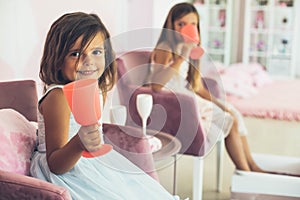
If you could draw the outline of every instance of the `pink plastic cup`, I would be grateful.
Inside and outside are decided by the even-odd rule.
[[[77,123],[84,126],[92,125],[97,123],[101,116],[100,100],[98,90],[98,79],[81,79],[83,80],[78,80],[65,85],[63,88],[63,91],[66,97],[69,106]],[[99,150],[94,152],[90,152],[84,151],[82,154],[83,156],[88,158],[98,156],[105,154],[111,150],[112,146],[108,144],[103,144]]]
[[[181,33],[183,37],[185,42],[190,43],[188,42],[193,42],[197,44],[201,41],[200,40],[197,28],[196,26],[191,24],[187,24],[180,30],[180,34]],[[195,47],[191,50],[190,57],[190,58],[195,59],[199,59],[204,53],[204,52],[203,48],[199,47]]]

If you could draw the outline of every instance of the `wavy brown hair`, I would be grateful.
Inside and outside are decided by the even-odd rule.
[[[177,39],[176,35],[180,33],[175,32],[174,23],[177,20],[183,17],[188,14],[192,13],[196,14],[198,20],[197,25],[198,33],[200,37],[200,33],[199,22],[200,18],[198,13],[196,9],[192,4],[188,3],[180,3],[175,5],[171,8],[171,9],[168,14],[158,41],[157,46],[162,43],[167,44],[171,49],[173,53],[176,52],[175,49],[178,43],[183,41]],[[194,91],[198,91],[199,89],[200,73],[200,62],[198,58],[198,60],[194,60],[190,59],[189,65],[189,69],[188,73],[187,80]]]
[[[75,12],[73,13],[69,13],[62,16],[53,23],[49,31],[45,42],[43,55],[41,60],[39,76],[45,85],[44,90],[47,85],[56,84],[66,84],[72,81],[64,78],[62,74],[62,67],[66,56],[79,37],[83,37],[81,44],[80,52],[82,52],[87,45],[91,42],[98,33],[102,34],[105,40],[104,44],[105,52],[105,69],[102,75],[98,80],[98,84],[105,98],[107,91],[111,89],[115,82],[116,69],[115,58],[115,54],[112,48],[109,33],[100,19],[96,14],[88,14],[81,12]]]

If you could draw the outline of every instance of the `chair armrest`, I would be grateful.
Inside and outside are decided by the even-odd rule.
[[[0,170],[0,195],[1,199],[11,200],[18,199],[39,199],[72,200],[68,190],[64,188],[47,182],[42,180],[27,176],[4,171]]]
[[[112,124],[108,124],[104,123],[103,126],[104,139],[106,143],[112,144],[114,149],[115,150],[124,156],[129,160],[148,174],[156,180],[159,181],[158,176],[155,170],[154,162],[152,153],[148,141],[143,136],[141,129],[133,127],[116,125]]]

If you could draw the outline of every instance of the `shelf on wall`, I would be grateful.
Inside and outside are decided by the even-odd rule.
[[[226,9],[226,5],[219,5],[211,4],[209,7],[210,10],[217,10]]]
[[[289,35],[293,35],[294,31],[292,29],[288,29],[284,30],[286,29],[275,28],[271,30],[270,29],[270,34],[272,34],[277,35],[275,34],[280,35],[285,34]]]
[[[251,11],[260,11],[258,10],[266,11],[266,13],[269,9],[269,7],[267,6],[253,6],[255,7],[251,7]]]
[[[271,29],[264,29],[252,28],[250,31],[251,34],[269,34],[270,30]]]
[[[272,75],[278,75],[293,78],[295,74],[295,61],[296,57],[295,46],[299,36],[295,34],[296,26],[296,22],[300,20],[295,18],[300,16],[295,14],[295,9],[296,1],[293,1],[293,7],[280,6],[278,0],[271,0],[265,1],[266,5],[258,5],[260,1],[254,0],[245,0],[245,7],[244,39],[243,48],[243,62],[248,63],[254,60],[266,66],[267,71]],[[286,66],[279,66],[284,65]]]
[[[273,53],[272,55],[271,53],[271,58],[274,59],[286,59],[290,60],[292,55],[289,53]]]
[[[265,51],[251,51],[249,54],[249,56],[254,57],[268,57],[268,53]]]
[[[224,49],[209,48],[208,51],[209,54],[222,55],[224,55],[225,54]]]
[[[222,63],[227,66],[230,64],[231,56],[231,50],[232,46],[231,42],[232,36],[232,27],[233,1],[231,0],[216,1],[210,0],[202,0],[201,3],[196,3],[194,4],[200,16],[200,26],[202,45],[204,49],[207,49],[208,54],[211,56],[212,60],[218,61]]]
[[[208,27],[209,31],[214,32],[218,32],[222,33],[226,32],[226,28],[225,27],[215,26],[212,26]]]

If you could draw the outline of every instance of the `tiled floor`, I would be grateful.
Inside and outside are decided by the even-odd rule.
[[[248,140],[252,152],[259,153],[269,153],[279,155],[284,155],[300,157],[299,144],[300,138],[299,127],[299,123],[295,123],[275,122],[271,120],[265,120],[265,121],[249,118],[245,119],[249,132]],[[224,159],[224,168],[222,192],[218,193],[216,190],[216,147],[204,160],[204,169],[203,192],[203,200],[226,200],[230,199],[230,193],[231,177],[234,171],[234,166],[226,151]],[[192,175],[193,165],[193,158],[190,156],[179,156],[177,163],[177,194],[184,198],[188,197],[192,200],[192,187],[193,179]],[[172,158],[156,163],[161,183],[168,191],[172,192],[173,171]]]

